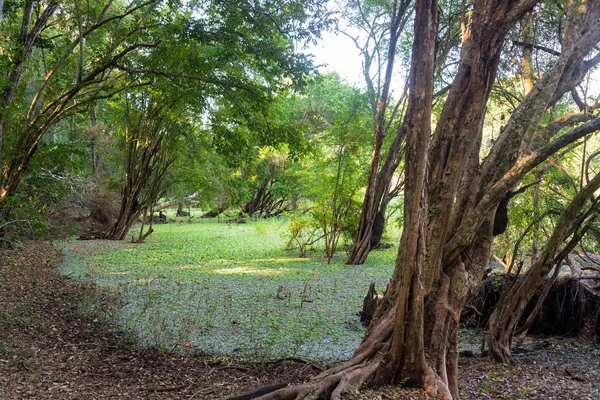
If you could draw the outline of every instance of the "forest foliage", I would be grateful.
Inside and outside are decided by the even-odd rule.
[[[503,304],[491,318],[492,332],[510,331],[507,336],[497,335],[489,343],[497,361],[510,360],[510,344],[516,327],[507,322],[512,313],[520,313],[542,279],[566,265],[573,275],[582,276],[581,257],[599,249],[600,130],[596,43],[600,38],[595,1],[580,9],[565,1],[512,2],[502,22],[502,36],[483,51],[488,36],[473,37],[471,29],[484,28],[484,14],[496,15],[477,1],[469,5],[444,0],[436,2],[431,15],[423,15],[423,1],[347,1],[337,7],[320,0],[227,1],[93,0],[0,0],[0,242],[13,248],[21,239],[76,236],[89,239],[135,240],[132,228],[142,222],[137,240],[141,242],[153,232],[154,211],[169,200],[189,211],[192,204],[222,222],[235,223],[284,215],[289,218],[288,243],[302,257],[315,248],[329,261],[349,248],[349,264],[363,264],[372,248],[371,234],[385,229],[384,238],[408,221],[411,229],[426,229],[420,234],[403,230],[404,240],[425,235],[439,245],[425,257],[446,257],[428,279],[434,281],[475,264],[465,275],[476,280],[455,303],[464,302],[482,278],[489,258],[506,272],[524,276],[503,295]],[[335,73],[319,72],[305,46],[318,42],[326,29],[345,36],[361,51],[364,85],[354,88]],[[399,256],[394,281],[426,279],[417,271],[413,277]],[[469,60],[468,51],[492,57]],[[385,226],[374,226],[377,213],[384,217]],[[422,26],[424,17],[432,18],[434,28]],[[474,254],[477,242],[487,251]],[[509,304],[518,297],[523,304]]]

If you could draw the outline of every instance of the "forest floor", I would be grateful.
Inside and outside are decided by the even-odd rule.
[[[156,349],[136,347],[128,338],[116,331],[94,311],[94,307],[104,307],[96,300],[103,297],[95,288],[57,275],[54,268],[61,260],[60,252],[50,245],[38,242],[26,242],[21,250],[0,250],[0,399],[205,399],[222,399],[266,384],[278,382],[302,382],[319,371],[319,365],[297,359],[281,360],[258,364],[242,363],[235,359],[197,354],[169,354]],[[465,399],[600,399],[600,346],[591,339],[536,338],[531,340],[516,353],[516,366],[493,365],[482,357],[460,357],[460,391]],[[372,391],[364,391],[353,399],[426,399],[426,395],[418,390],[388,387]]]

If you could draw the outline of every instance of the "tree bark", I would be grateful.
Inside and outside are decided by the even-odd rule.
[[[331,392],[331,399],[339,399],[341,394],[351,386],[355,391],[367,380],[371,383],[394,383],[404,379],[413,384],[425,385],[432,394],[440,392],[450,399],[450,386],[457,386],[447,383],[445,371],[436,371],[426,359],[423,332],[423,325],[425,309],[423,279],[426,257],[427,193],[427,152],[431,130],[431,108],[433,92],[434,49],[438,23],[437,0],[419,0],[416,6],[415,29],[415,42],[412,55],[410,78],[410,90],[407,115],[402,127],[407,139],[406,169],[412,172],[406,179],[405,194],[405,223],[394,275],[380,307],[374,317],[362,343],[351,360],[320,375],[307,384],[296,387],[283,389],[261,397],[261,399],[282,399],[301,398],[310,392],[313,399],[326,392]]]
[[[166,121],[165,105],[159,105],[152,99],[146,98],[142,110],[134,119],[129,116],[129,107],[127,103],[126,130],[126,143],[125,178],[122,189],[120,210],[116,221],[105,235],[105,239],[118,240],[123,240],[131,228],[137,221],[144,210],[151,209],[156,200],[164,194],[168,186],[164,179],[166,173],[174,160],[169,154],[169,142],[174,138],[175,124],[171,121]]]
[[[530,92],[534,84],[534,80],[533,57],[532,58],[533,51],[532,46],[523,46],[522,64],[523,74],[522,72],[523,91],[525,95]],[[525,43],[533,43],[534,36],[532,27],[533,21],[533,13],[530,13],[524,17],[521,22],[521,40]]]

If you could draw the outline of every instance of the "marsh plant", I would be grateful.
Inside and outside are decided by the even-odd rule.
[[[314,257],[300,258],[286,250],[286,240],[282,233],[288,224],[282,217],[274,220],[251,221],[242,225],[219,223],[215,220],[204,220],[190,224],[157,224],[153,235],[143,244],[124,244],[118,247],[97,241],[92,252],[89,242],[68,242],[64,244],[69,258],[61,268],[61,272],[75,278],[93,282],[100,293],[110,291],[121,298],[106,311],[118,328],[135,338],[141,345],[158,347],[166,352],[191,350],[258,360],[265,360],[290,356],[329,361],[348,358],[364,333],[357,315],[369,282],[374,281],[383,288],[393,265],[394,249],[378,252],[362,267],[349,267],[343,264],[343,257],[337,257],[329,265],[321,253]]]

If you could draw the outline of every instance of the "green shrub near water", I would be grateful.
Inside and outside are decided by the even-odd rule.
[[[254,221],[244,224],[229,224],[195,218],[195,223],[154,224],[155,233],[143,244],[100,241],[63,243],[68,260],[59,268],[63,274],[92,282],[120,296],[121,304],[111,316],[120,329],[133,334],[142,345],[155,346],[171,351],[189,348],[206,353],[228,354],[260,360],[289,356],[328,361],[340,360],[349,357],[360,341],[363,333],[358,314],[369,283],[375,282],[378,289],[384,288],[393,270],[396,248],[373,252],[364,266],[345,266],[346,252],[338,253],[329,265],[322,251],[309,252],[307,258],[299,258],[297,249],[286,251],[288,218]]]

